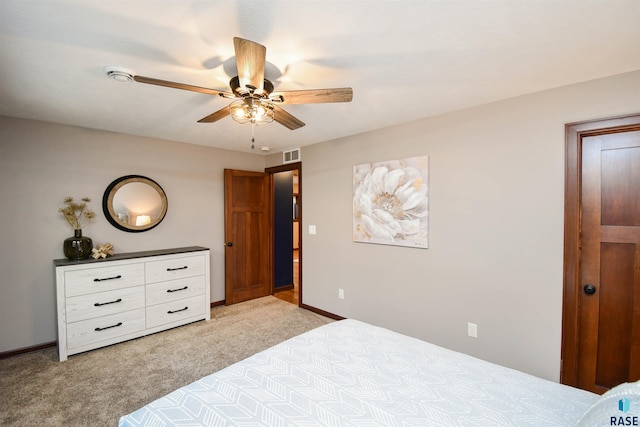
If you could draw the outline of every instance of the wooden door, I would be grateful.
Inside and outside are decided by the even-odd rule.
[[[269,176],[265,173],[225,169],[225,299],[227,305],[269,295],[271,291],[272,263],[270,258],[271,236],[271,228],[269,194]]]
[[[582,132],[576,130],[575,135],[568,139],[567,168],[575,173],[566,180],[579,188],[567,188],[567,210],[570,215],[565,223],[565,289],[563,319],[563,382],[600,394],[621,383],[640,379],[640,125],[629,125],[627,119],[588,124]],[[575,167],[569,165],[573,160]],[[572,257],[567,259],[568,251]]]

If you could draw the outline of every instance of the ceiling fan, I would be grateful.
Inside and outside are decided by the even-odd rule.
[[[266,47],[250,40],[233,37],[237,68],[237,75],[231,79],[229,84],[231,91],[224,91],[185,84],[136,75],[132,77],[137,82],[197,92],[235,100],[229,105],[199,120],[200,123],[212,123],[228,116],[241,123],[261,124],[275,121],[292,130],[302,127],[305,123],[284,110],[278,104],[297,104],[351,102],[353,93],[351,88],[340,88],[285,91],[274,91],[274,85],[265,78]]]

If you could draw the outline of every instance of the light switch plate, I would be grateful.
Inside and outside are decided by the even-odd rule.
[[[309,234],[311,235],[315,235],[316,233],[316,225],[309,225]]]

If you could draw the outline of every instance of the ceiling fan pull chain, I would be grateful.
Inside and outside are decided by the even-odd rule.
[[[254,130],[254,123],[252,120],[251,125],[251,130],[252,134],[251,143],[252,141],[251,148],[252,150],[255,149],[255,145]]]

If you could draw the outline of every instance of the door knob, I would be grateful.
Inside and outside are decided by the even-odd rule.
[[[590,284],[586,284],[583,289],[586,295],[593,295],[596,291],[596,287]]]
[[[231,242],[227,242],[226,241],[225,246],[230,247],[234,246],[233,245],[233,243]]]

